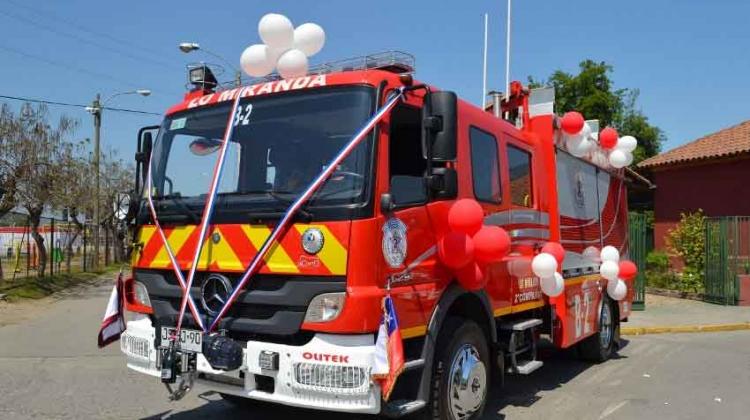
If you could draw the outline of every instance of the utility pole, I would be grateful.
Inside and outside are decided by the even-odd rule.
[[[92,104],[92,113],[94,120],[94,148],[93,165],[95,173],[95,193],[94,197],[95,201],[93,220],[94,218],[94,258],[93,267],[95,271],[99,266],[99,249],[100,227],[100,142],[101,120],[101,113],[100,94],[97,94]]]

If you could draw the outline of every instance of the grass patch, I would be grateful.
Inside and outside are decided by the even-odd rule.
[[[6,280],[0,281],[0,294],[4,294],[7,301],[17,301],[23,299],[39,299],[74,286],[84,284],[92,284],[100,277],[104,274],[117,272],[121,266],[118,264],[106,267],[100,271],[92,272],[65,273],[59,274],[53,276],[18,278],[14,280]]]

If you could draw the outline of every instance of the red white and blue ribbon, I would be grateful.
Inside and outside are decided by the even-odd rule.
[[[292,203],[271,233],[266,239],[235,287],[231,295],[216,316],[207,331],[213,331],[218,325],[221,319],[234,302],[247,282],[258,270],[262,261],[271,248],[273,244],[289,226],[295,215],[300,209],[338,168],[341,163],[356,147],[385,115],[403,98],[405,88],[399,88],[383,106],[377,111],[339,152],[299,197]]]
[[[197,266],[199,262],[209,223],[213,213],[215,200],[223,171],[226,154],[234,129],[234,121],[241,95],[238,94],[233,103],[232,111],[229,116],[226,127],[223,140],[215,166],[212,180],[204,207],[202,219],[200,224],[198,241],[194,255],[193,261],[187,278],[187,282],[181,303],[175,332],[175,336],[179,336],[188,298],[193,282]]]

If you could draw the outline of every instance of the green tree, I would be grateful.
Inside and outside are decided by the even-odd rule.
[[[555,102],[556,112],[563,113],[574,110],[582,113],[586,119],[598,119],[601,127],[612,126],[622,135],[632,135],[638,139],[638,147],[634,153],[634,164],[658,153],[665,136],[661,129],[649,123],[648,118],[636,105],[639,94],[638,89],[615,89],[610,76],[614,70],[612,66],[603,62],[596,62],[592,60],[584,60],[579,65],[579,74],[571,74],[557,69],[548,79],[541,81],[529,77],[530,87],[551,86],[555,87]]]

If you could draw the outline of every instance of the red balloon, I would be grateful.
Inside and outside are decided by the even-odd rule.
[[[455,202],[451,207],[448,214],[448,222],[449,226],[452,231],[461,232],[466,234],[472,236],[482,227],[484,215],[482,207],[476,200],[470,199],[462,199]]]
[[[473,264],[469,264],[462,268],[456,271],[456,277],[460,285],[465,289],[471,291],[481,290],[486,284],[484,273],[477,263]]]
[[[599,142],[600,146],[604,149],[612,149],[616,147],[618,139],[618,135],[617,131],[613,128],[607,127],[600,132],[599,137]]]
[[[443,237],[438,243],[438,256],[444,265],[452,269],[457,269],[465,266],[474,260],[474,253],[475,247],[472,238],[465,234],[460,232],[450,232]]]
[[[636,264],[628,260],[624,260],[619,263],[619,277],[625,280],[630,280],[635,278],[638,270]]]
[[[475,255],[476,261],[480,264],[487,264],[499,261],[510,251],[510,238],[505,230],[497,226],[483,226],[473,237],[475,249]]]
[[[565,133],[573,135],[579,133],[583,128],[585,122],[584,117],[580,113],[575,111],[571,111],[564,114],[561,121],[561,128]]]
[[[548,242],[542,247],[541,252],[544,253],[548,253],[554,256],[557,261],[558,265],[561,266],[565,257],[565,250],[561,244],[557,242]]]

